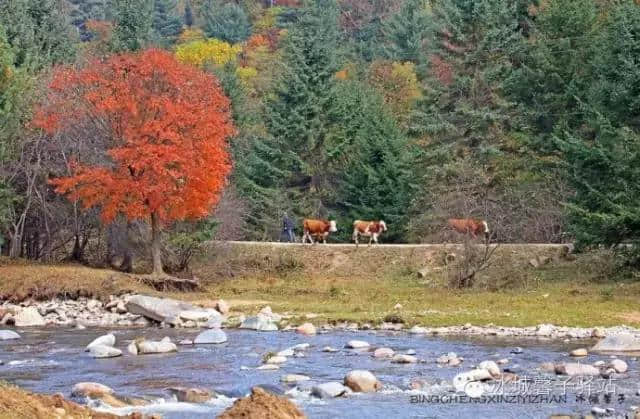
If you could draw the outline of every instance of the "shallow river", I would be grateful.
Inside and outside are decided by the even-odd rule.
[[[259,332],[227,329],[228,342],[220,345],[179,346],[177,354],[130,356],[125,349],[130,340],[143,335],[153,340],[169,336],[175,341],[196,336],[197,332],[183,329],[141,329],[115,330],[117,345],[125,353],[122,357],[100,360],[91,358],[83,349],[92,339],[108,332],[100,329],[75,330],[46,328],[18,330],[23,339],[0,342],[0,378],[36,392],[70,394],[73,385],[84,380],[108,384],[119,395],[157,399],[141,411],[161,413],[165,418],[210,418],[230,405],[235,397],[245,395],[253,385],[269,384],[288,392],[296,386],[280,384],[283,374],[304,374],[314,380],[303,384],[303,389],[315,383],[342,380],[347,372],[354,369],[364,369],[372,371],[385,386],[381,392],[373,394],[358,394],[329,400],[312,398],[306,391],[294,391],[290,394],[310,418],[376,418],[405,417],[424,418],[457,417],[485,417],[502,418],[545,417],[559,413],[588,413],[594,406],[614,408],[617,415],[628,413],[631,406],[640,405],[640,396],[636,395],[640,379],[636,357],[620,357],[629,363],[629,372],[617,376],[611,381],[599,378],[592,381],[545,375],[536,368],[544,361],[571,361],[567,354],[569,349],[591,346],[589,341],[566,343],[550,341],[427,337],[397,332],[335,332],[309,337],[287,332]],[[484,360],[496,360],[508,357],[509,363],[502,367],[517,373],[521,378],[519,385],[485,386],[485,390],[496,397],[481,397],[482,404],[468,399],[453,400],[452,381],[455,375]],[[373,359],[369,352],[342,349],[346,342],[353,339],[365,340],[375,347],[391,347],[397,352],[415,349],[417,358],[427,361],[419,364],[393,364],[388,360]],[[282,350],[300,343],[311,343],[305,357],[292,357],[276,371],[255,370],[265,352]],[[212,389],[221,395],[203,404],[176,403],[166,390],[170,386],[194,386]],[[455,352],[465,360],[460,367],[441,367],[434,360],[447,352]],[[440,383],[421,392],[408,390],[410,379],[420,378],[430,383]],[[586,364],[610,357],[594,354],[580,360]],[[321,352],[325,345],[340,349],[334,353]],[[524,348],[521,354],[510,353],[516,345]],[[117,410],[113,413],[127,413],[126,409]],[[445,396],[438,401],[433,395]],[[607,403],[605,391],[611,396]]]

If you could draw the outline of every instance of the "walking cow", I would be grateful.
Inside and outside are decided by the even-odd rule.
[[[474,239],[481,233],[485,235],[485,237],[489,237],[489,228],[487,222],[483,220],[473,219],[448,219],[448,225],[452,228],[459,233],[464,234],[468,234]]]
[[[331,221],[312,219],[304,219],[303,224],[303,231],[302,244],[306,243],[307,237],[312,245],[314,242],[312,236],[315,236],[319,242],[320,238],[326,245],[326,239],[331,232],[337,232],[336,222],[332,220]]]
[[[387,231],[386,223],[382,220],[376,221],[369,221],[355,220],[353,224],[354,228],[352,238],[355,242],[357,248],[358,244],[358,239],[359,235],[369,237],[369,246],[371,245],[372,241],[378,244],[378,238],[382,233]]]

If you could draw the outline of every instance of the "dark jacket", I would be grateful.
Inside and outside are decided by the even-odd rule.
[[[289,217],[285,215],[283,218],[283,229],[286,230],[293,230],[294,228],[294,223]]]

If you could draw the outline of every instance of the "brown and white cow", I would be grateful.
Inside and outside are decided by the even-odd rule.
[[[378,238],[382,233],[387,231],[386,223],[382,220],[376,221],[369,221],[355,220],[353,224],[354,229],[353,233],[352,238],[355,242],[356,246],[358,246],[358,237],[361,235],[369,238],[369,246],[371,245],[372,241],[378,244]]]
[[[314,242],[312,236],[315,236],[319,242],[320,238],[326,245],[326,239],[331,232],[337,232],[336,222],[332,220],[331,221],[312,219],[304,219],[303,224],[303,229],[302,244],[306,243],[307,237],[312,245]]]
[[[489,233],[489,228],[487,222],[483,220],[475,219],[448,219],[448,225],[452,228],[459,233],[464,234],[470,234],[472,238],[475,238],[481,233],[488,237]]]

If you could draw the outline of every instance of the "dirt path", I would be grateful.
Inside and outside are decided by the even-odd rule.
[[[310,247],[314,246],[340,249],[341,248],[356,248],[355,244],[351,243],[330,243],[324,244],[318,243],[313,245],[309,244],[281,242],[240,241],[216,241],[212,243],[219,244],[276,247]],[[372,245],[372,247],[411,249],[433,249],[456,246],[461,246],[463,243],[432,243],[430,244],[386,244]],[[573,247],[573,243],[565,243],[561,244],[555,243],[490,243],[493,245],[498,245],[505,248],[521,248],[525,247],[536,248],[561,248],[565,246]],[[360,244],[360,247],[367,248],[367,244]]]

